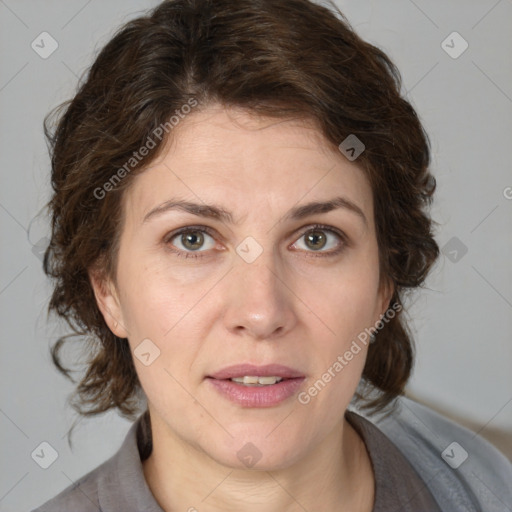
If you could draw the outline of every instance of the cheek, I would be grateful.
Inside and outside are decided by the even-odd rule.
[[[316,341],[310,344],[311,360],[315,361],[314,373],[301,403],[308,403],[311,411],[315,410],[328,423],[335,420],[350,401],[360,380],[365,365],[368,348],[369,334],[364,329],[373,326],[378,300],[378,270],[376,271],[374,256],[370,255],[366,257],[360,254],[345,265],[318,280],[312,294],[310,282],[307,303],[312,313],[308,322],[310,329],[309,338]],[[303,287],[299,293],[305,294],[307,289]]]
[[[373,325],[379,300],[378,292],[379,282],[378,268],[371,256],[367,257],[355,257],[353,261],[334,269],[330,273],[318,274],[315,281],[301,282],[296,294],[305,298],[313,316],[317,317],[317,322],[326,335],[321,337],[335,348],[340,349],[367,327]]]
[[[178,296],[172,294],[163,285],[161,280],[146,279],[142,281],[141,286],[137,286],[137,280],[133,280],[124,297],[122,302],[123,316],[126,320],[126,325],[133,340],[148,337],[163,340],[179,319],[181,301]]]
[[[125,251],[124,258],[119,260],[118,277],[121,287],[121,305],[123,317],[130,334],[135,340],[141,337],[153,337],[162,340],[184,314],[184,310],[187,305],[183,285],[171,278],[168,265],[163,258],[155,258],[141,252],[134,251]]]
[[[170,271],[165,272],[156,265],[141,265],[138,269],[134,265],[126,268],[125,278],[133,276],[125,281],[126,285],[121,299],[123,312],[129,334],[128,338],[134,358],[134,362],[143,388],[147,390],[149,395],[155,394],[150,390],[160,390],[163,386],[173,390],[177,393],[180,389],[173,377],[180,382],[185,382],[205,336],[206,320],[201,321],[199,317],[206,318],[205,301],[201,300],[213,285],[204,280],[184,283],[174,278]],[[141,355],[149,352],[151,364],[147,367]]]
[[[372,325],[375,301],[376,285],[373,280],[363,276],[358,279],[340,279],[339,283],[328,283],[323,289],[323,293],[317,293],[311,308],[315,313],[310,322],[311,329],[309,338],[315,342],[309,344],[310,359],[313,363],[314,371],[303,394],[299,398],[299,402],[315,417],[321,418],[325,425],[331,425],[338,420],[350,402],[361,378],[367,356],[369,335],[364,330]]]

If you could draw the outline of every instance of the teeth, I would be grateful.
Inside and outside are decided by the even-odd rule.
[[[246,376],[242,377],[236,377],[229,380],[246,385],[271,385],[281,381],[282,378],[274,376]]]

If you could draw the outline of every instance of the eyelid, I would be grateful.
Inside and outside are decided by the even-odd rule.
[[[343,231],[333,226],[319,223],[314,223],[309,225],[304,226],[293,232],[294,233],[299,233],[299,238],[307,233],[311,231],[317,230],[321,230],[330,232],[335,234],[341,238],[345,243],[348,243],[348,238]]]

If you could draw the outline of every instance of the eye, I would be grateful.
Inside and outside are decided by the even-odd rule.
[[[191,257],[202,257],[202,254],[192,254],[195,253],[201,253],[213,248],[215,245],[215,241],[212,236],[205,227],[198,228],[192,227],[187,227],[171,234],[166,238],[165,243],[172,246],[171,250],[181,256],[186,258]],[[207,243],[205,247],[205,239]]]
[[[311,252],[320,252],[319,256],[332,256],[341,252],[344,248],[346,244],[346,237],[339,231],[331,227],[320,225],[316,225],[302,234],[298,241],[292,247],[297,246],[301,249]],[[302,246],[298,242],[304,239]],[[325,249],[332,249],[330,250],[323,250]]]
[[[205,226],[188,226],[172,233],[165,237],[164,244],[179,257],[190,258],[188,257],[199,258],[205,257],[204,253],[215,247],[214,231]],[[330,226],[319,225],[315,225],[303,233],[297,242],[291,246],[310,253],[319,253],[317,254],[308,254],[311,256],[321,256],[325,257],[334,256],[340,253],[348,244],[346,237],[343,233]],[[304,238],[305,243],[302,245],[298,242]]]

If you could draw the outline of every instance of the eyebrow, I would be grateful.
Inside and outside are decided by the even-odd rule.
[[[171,199],[150,210],[144,217],[142,223],[145,223],[151,219],[169,211],[178,210],[186,212],[200,217],[209,218],[232,224],[236,224],[231,213],[222,207],[212,204],[201,204],[175,199]],[[362,210],[353,202],[347,198],[339,196],[326,201],[320,201],[312,202],[292,208],[281,220],[299,220],[312,215],[325,213],[342,208],[347,210],[355,214],[368,226],[368,221]]]

